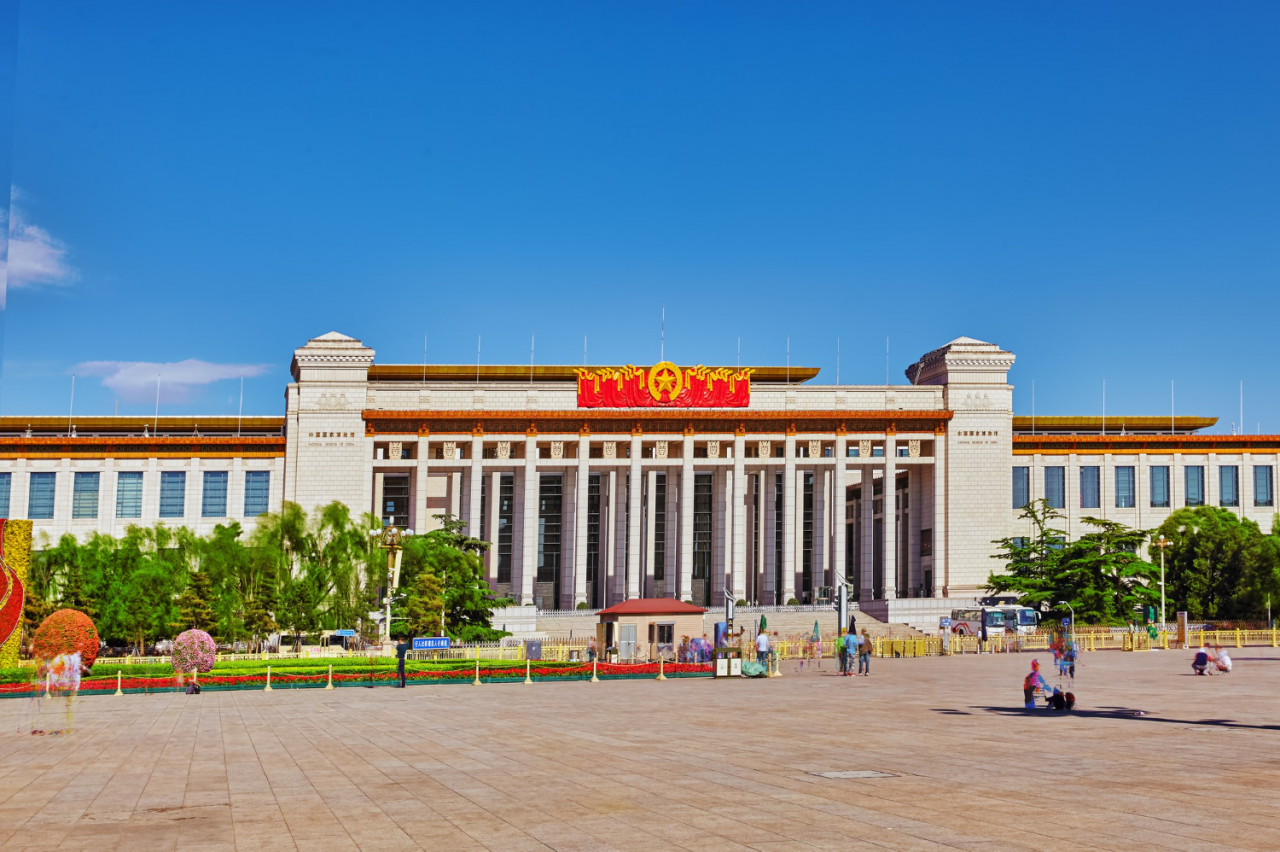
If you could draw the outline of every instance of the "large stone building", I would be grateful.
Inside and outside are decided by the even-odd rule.
[[[891,620],[923,622],[980,593],[993,567],[991,540],[1018,533],[1018,507],[1041,496],[1060,509],[1072,537],[1090,514],[1150,529],[1182,505],[1222,505],[1269,526],[1273,511],[1280,436],[1196,435],[1216,421],[1203,418],[1028,418],[1014,416],[1008,375],[1015,356],[989,343],[962,337],[926,354],[908,369],[906,386],[810,385],[818,370],[802,368],[685,368],[666,362],[647,368],[377,365],[373,349],[335,331],[295,350],[284,418],[0,418],[0,516],[30,517],[41,534],[121,533],[128,524],[169,523],[206,532],[231,517],[251,528],[257,515],[292,500],[309,509],[337,500],[396,525],[429,530],[441,512],[463,518],[472,534],[494,542],[486,563],[494,590],[543,609],[600,608],[629,598],[672,596],[708,606],[729,596],[761,603],[822,601],[843,576],[863,608]]]

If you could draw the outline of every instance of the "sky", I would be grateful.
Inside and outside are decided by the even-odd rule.
[[[1110,416],[1188,414],[1219,417],[1218,432],[1237,427],[1243,386],[1244,431],[1280,434],[1276,333],[1280,290],[1280,3],[776,2],[196,3],[0,0],[0,181],[10,182],[0,415],[133,414],[160,414],[228,415],[245,414],[281,414],[292,350],[333,329],[363,340],[387,363],[475,363],[511,363],[579,364],[651,364],[791,364],[822,368],[816,383],[878,384],[906,382],[902,371],[922,354],[963,334],[1012,350],[1015,412],[1036,414],[1103,414]]]

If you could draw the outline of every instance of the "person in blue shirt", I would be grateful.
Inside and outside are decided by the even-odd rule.
[[[1038,660],[1033,659],[1031,665],[1031,671],[1024,679],[1023,688],[1025,709],[1035,710],[1035,696],[1037,689],[1048,691],[1049,686],[1040,673]]]

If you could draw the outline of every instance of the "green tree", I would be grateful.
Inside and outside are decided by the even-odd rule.
[[[1158,601],[1158,569],[1135,554],[1148,536],[1145,532],[1131,529],[1112,521],[1088,517],[1081,520],[1092,529],[1075,542],[1067,542],[1065,532],[1052,525],[1062,517],[1042,499],[1026,505],[1020,517],[1030,523],[1030,535],[996,540],[998,550],[994,557],[1005,564],[1005,572],[993,572],[988,578],[988,589],[998,594],[1015,593],[1021,605],[1059,610],[1059,602],[1068,602],[1081,622],[1122,624],[1131,617],[1133,608]]]
[[[218,619],[213,607],[213,587],[209,572],[202,569],[192,573],[185,588],[179,596],[177,602],[179,617],[173,628],[177,634],[190,629],[198,629],[212,634],[217,631]]]
[[[445,631],[452,637],[461,641],[490,641],[509,634],[490,627],[495,602],[485,577],[481,554],[490,547],[490,543],[465,535],[465,522],[448,514],[434,515],[442,527],[422,536],[424,568],[439,579],[445,606]]]
[[[393,622],[393,632],[405,637],[442,635],[441,628],[441,615],[445,607],[443,592],[439,577],[429,571],[420,571],[407,591],[402,622]]]
[[[1158,532],[1172,542],[1166,553],[1166,576],[1168,599],[1174,610],[1186,610],[1194,618],[1212,620],[1257,617],[1265,611],[1265,596],[1277,589],[1277,573],[1280,544],[1263,534],[1256,523],[1221,507],[1201,506],[1181,509],[1172,513],[1159,528]]]

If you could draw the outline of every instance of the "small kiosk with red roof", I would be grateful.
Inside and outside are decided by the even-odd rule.
[[[597,628],[597,640],[601,649],[615,648],[620,661],[663,659],[674,662],[681,636],[702,638],[703,634],[703,615],[707,610],[672,598],[640,598],[631,599],[599,611],[600,622]]]

